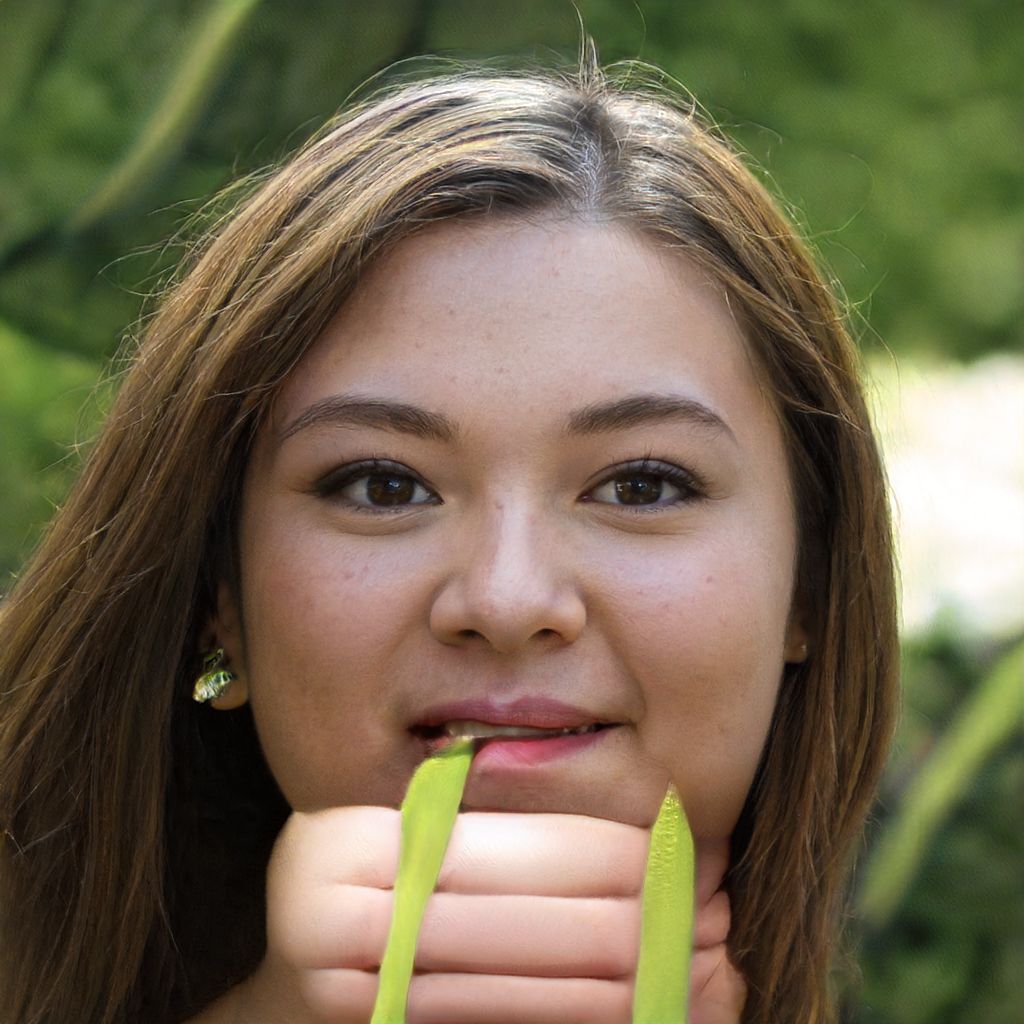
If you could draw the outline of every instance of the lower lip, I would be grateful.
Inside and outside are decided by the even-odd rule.
[[[473,767],[479,769],[500,768],[505,769],[526,768],[576,754],[599,742],[615,727],[611,727],[588,733],[560,736],[549,739],[486,739],[473,759]]]

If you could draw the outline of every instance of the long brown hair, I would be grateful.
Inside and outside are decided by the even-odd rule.
[[[889,520],[883,475],[859,385],[856,355],[836,300],[788,221],[731,147],[700,119],[690,102],[633,65],[600,72],[591,56],[574,74],[462,71],[394,87],[351,107],[259,186],[201,244],[137,344],[112,411],[75,486],[2,610],[0,652],[0,824],[5,829],[0,874],[0,1021],[180,1021],[255,968],[264,951],[262,875],[274,837],[288,811],[262,760],[248,711],[217,715],[189,701],[200,628],[212,611],[216,581],[233,576],[232,523],[249,446],[280,383],[335,314],[369,262],[409,234],[441,219],[547,213],[618,221],[695,262],[728,293],[778,408],[790,454],[800,535],[797,593],[813,638],[807,663],[788,666],[761,764],[733,840],[731,953],[751,987],[744,1022],[827,1022],[834,1016],[828,976],[851,851],[876,788],[893,728],[897,653]]]

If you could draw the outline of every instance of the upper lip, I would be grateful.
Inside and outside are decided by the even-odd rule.
[[[496,726],[513,726],[549,729],[573,729],[598,724],[606,724],[608,720],[585,709],[549,697],[526,695],[507,702],[485,698],[472,698],[438,704],[426,708],[412,725],[412,729],[424,729],[441,726],[451,721],[473,721]]]

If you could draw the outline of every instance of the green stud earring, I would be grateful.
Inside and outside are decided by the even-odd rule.
[[[193,690],[193,698],[196,702],[204,703],[222,696],[226,692],[230,685],[238,679],[237,675],[225,666],[226,658],[224,648],[218,648],[203,655],[202,672],[196,680]]]

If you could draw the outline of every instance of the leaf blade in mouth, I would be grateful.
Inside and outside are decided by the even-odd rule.
[[[370,1024],[404,1024],[409,985],[413,971],[417,941],[427,902],[436,884],[461,801],[474,751],[473,739],[458,738],[421,763],[413,776],[401,808],[401,844],[390,929],[378,976],[378,992]]]

